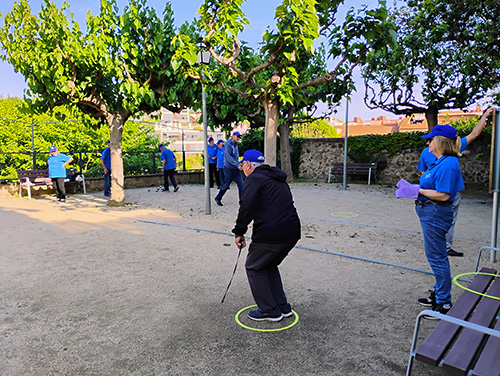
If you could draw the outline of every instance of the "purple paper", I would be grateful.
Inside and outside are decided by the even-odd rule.
[[[405,186],[412,185],[409,182],[404,179],[400,179],[400,181],[396,184],[397,188],[401,188]]]
[[[419,194],[419,192],[420,186],[415,184],[409,184],[397,189],[396,194],[396,198],[417,198]]]

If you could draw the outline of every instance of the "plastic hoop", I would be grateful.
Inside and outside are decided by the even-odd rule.
[[[496,277],[500,277],[500,275],[490,273],[474,272],[469,272],[467,273],[463,273],[456,276],[452,280],[454,284],[463,289],[472,293],[480,295],[484,297],[500,300],[500,297],[498,297],[475,291],[464,286],[463,286],[457,282],[457,279],[463,276],[470,275],[487,275]]]
[[[357,217],[358,215],[357,213],[349,212],[334,212],[330,214],[334,217]]]
[[[248,326],[244,324],[239,320],[239,315],[240,317],[241,313],[248,309],[253,308],[258,306],[256,305],[252,305],[247,307],[246,307],[237,312],[235,316],[235,320],[238,324],[239,325],[245,329],[262,332],[273,332],[282,331],[290,328],[296,325],[299,320],[299,317],[297,313],[293,310],[292,311],[295,317],[295,320],[289,325],[284,327],[271,329],[265,329],[253,328]]]

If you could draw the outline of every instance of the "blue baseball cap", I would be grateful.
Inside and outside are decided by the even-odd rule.
[[[218,140],[217,142],[217,146],[218,145],[222,143],[224,143],[224,141],[222,140]]]
[[[241,137],[241,136],[240,132],[236,131],[232,133],[233,137],[235,135]]]
[[[261,163],[265,161],[265,157],[264,156],[260,151],[253,149],[249,150],[248,150],[244,153],[243,158],[241,162],[247,161],[252,162],[259,162]]]
[[[57,151],[57,148],[54,146],[50,146],[49,148],[49,152],[53,152]]]
[[[164,148],[164,144],[160,144],[159,147],[160,150],[163,146]]]
[[[110,140],[109,141],[108,139],[107,144],[110,144]]]
[[[422,136],[423,139],[428,139],[432,138],[436,136],[442,136],[453,140],[456,138],[457,134],[457,130],[453,127],[447,124],[443,125],[436,125],[429,134]]]
[[[208,140],[208,142],[214,141],[213,137],[209,137]]]

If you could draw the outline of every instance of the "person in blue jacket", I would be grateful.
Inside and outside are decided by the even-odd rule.
[[[111,159],[110,146],[110,142],[108,139],[107,144],[107,146],[103,151],[101,155],[101,163],[103,167],[104,175],[104,196],[108,197],[110,196],[111,180]]]
[[[457,220],[460,202],[462,193],[458,192],[453,202],[453,211],[454,215],[452,224],[446,236],[447,250],[448,257],[449,256],[463,257],[463,252],[457,252],[452,248],[455,226]],[[468,146],[473,141],[478,138],[485,126],[487,118],[494,112],[494,108],[490,108],[485,111],[480,120],[471,132],[471,133],[461,139],[460,153],[466,150]],[[431,164],[436,160],[436,156],[433,153],[429,152],[429,146],[423,150],[418,164],[417,169],[423,173],[425,173]]]
[[[164,185],[161,191],[169,191],[169,186],[168,179],[169,177],[174,188],[174,192],[177,192],[179,188],[175,179],[174,174],[177,166],[176,163],[176,158],[174,153],[170,149],[165,148],[163,144],[159,144],[159,149],[161,153],[160,155],[160,159],[162,162],[162,167],[164,174]]]
[[[220,189],[221,182],[220,184],[219,174],[217,172],[217,154],[219,149],[214,140],[212,136],[208,140],[208,146],[209,168],[209,178],[210,188],[213,188],[215,180],[218,189]]]
[[[217,171],[219,176],[219,180],[222,185],[224,182],[224,141],[222,140],[218,140],[217,145],[218,149],[217,156]]]
[[[451,307],[451,275],[449,262],[446,249],[446,235],[453,221],[453,209],[452,204],[457,193],[464,189],[464,184],[458,158],[460,154],[460,140],[457,136],[457,130],[449,125],[438,125],[427,135],[421,137],[430,140],[429,152],[436,156],[436,160],[432,163],[421,177],[420,182],[419,195],[416,201],[416,211],[420,221],[423,233],[425,253],[435,277],[435,283],[430,297],[418,299],[419,304],[431,307],[435,311],[446,314]]]
[[[286,181],[287,177],[285,173],[278,168],[264,164],[265,159],[261,152],[256,150],[249,150],[244,153],[242,161],[242,170],[246,176],[240,201],[240,205],[235,226],[232,231],[235,235],[235,243],[240,249],[246,246],[245,235],[249,225],[253,220],[252,241],[249,248],[245,266],[250,289],[259,309],[248,311],[248,318],[257,321],[279,321],[284,317],[291,317],[293,313],[284,291],[280,274],[278,267],[293,248],[301,236],[301,226],[290,189]]]
[[[241,138],[241,134],[237,131],[234,131],[230,139],[226,141],[224,148],[224,174],[225,178],[217,195],[214,199],[217,205],[223,206],[222,201],[221,201],[233,180],[235,181],[238,187],[239,197],[241,198],[242,189],[243,185],[243,181],[239,164],[239,160],[238,143]]]
[[[73,161],[73,158],[64,154],[59,152],[55,146],[50,146],[49,151],[50,155],[47,161],[48,163],[48,168],[49,176],[55,189],[57,199],[61,202],[65,202],[65,185],[64,181],[67,176],[66,166]]]

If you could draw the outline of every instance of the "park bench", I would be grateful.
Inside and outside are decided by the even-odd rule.
[[[446,315],[429,310],[422,311],[417,317],[406,375],[410,376],[414,359],[435,366],[441,365],[446,372],[453,375],[466,375],[470,374],[481,376],[500,375],[500,321],[498,317],[500,305],[500,300],[484,296],[465,290]],[[468,288],[479,293],[500,298],[500,278],[489,275],[477,274],[470,283]],[[421,321],[426,316],[433,316],[441,320],[438,324],[417,350],[415,350]],[[482,268],[480,273],[497,274],[497,270]]]
[[[27,191],[29,199],[31,199],[31,186],[52,186],[52,182],[49,176],[48,170],[18,170],[17,174],[19,182],[19,196],[22,197],[22,190],[24,187]],[[81,176],[81,180],[77,179],[74,180],[70,178],[65,178],[65,185],[68,184],[72,185],[73,189],[73,193],[75,193],[78,186],[81,184],[84,194],[86,194],[85,178],[84,178],[83,174],[76,174],[76,169],[69,169],[68,172],[68,176]]]
[[[373,176],[373,180],[375,180],[377,168],[377,163],[346,163],[346,175],[368,175],[368,184],[370,185]],[[329,167],[328,183],[330,183],[331,176],[334,175],[334,179],[338,175],[343,175],[344,169],[344,163],[334,163],[333,167]]]

